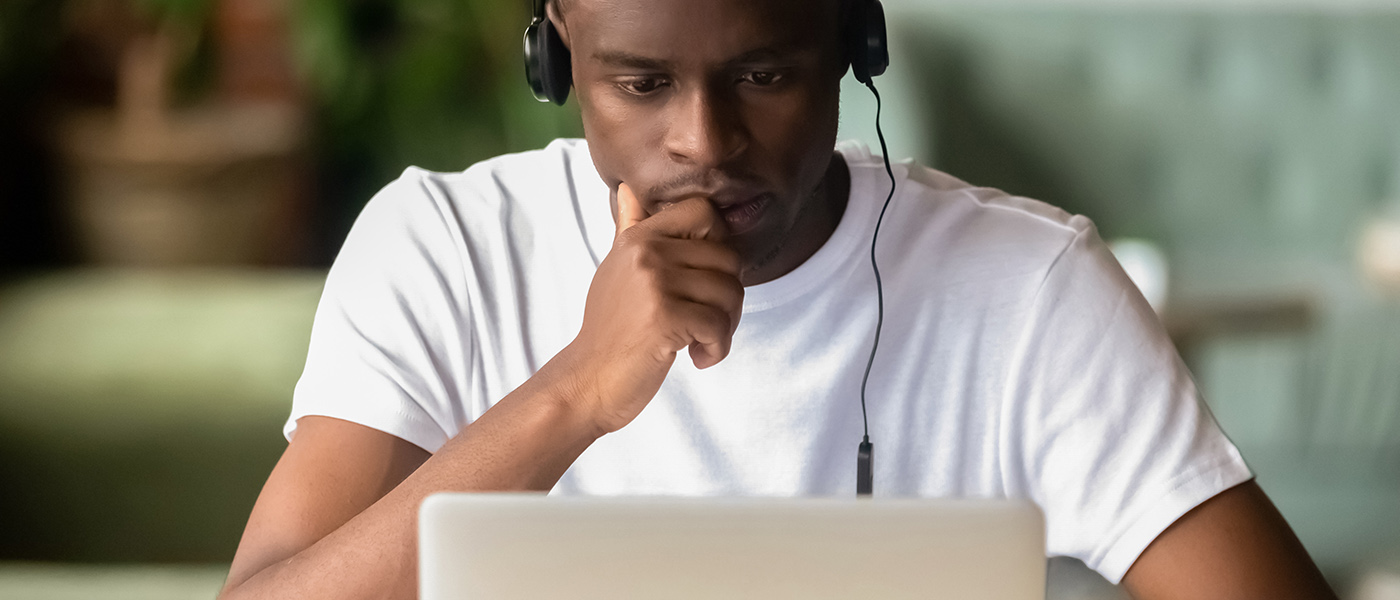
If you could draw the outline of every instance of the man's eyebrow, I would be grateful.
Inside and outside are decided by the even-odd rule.
[[[601,50],[593,53],[593,59],[611,65],[641,69],[658,70],[666,70],[670,65],[669,61],[641,56],[621,51],[611,50]]]
[[[728,65],[739,65],[763,62],[791,60],[805,53],[802,49],[790,47],[777,47],[767,46],[745,52],[727,61]]]
[[[667,70],[673,65],[670,61],[647,57],[616,50],[600,50],[593,53],[594,59],[609,65],[649,70]],[[726,65],[734,66],[767,61],[780,61],[791,60],[815,50],[807,49],[768,46],[749,50],[726,61]]]

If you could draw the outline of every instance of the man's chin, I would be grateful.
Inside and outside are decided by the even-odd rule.
[[[781,253],[784,244],[780,241],[775,243],[772,238],[773,234],[769,233],[767,237],[733,236],[726,243],[739,254],[742,264],[741,279],[748,285],[751,276],[763,273]]]

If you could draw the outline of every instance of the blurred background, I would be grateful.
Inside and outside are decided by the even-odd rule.
[[[524,82],[519,43],[530,14],[526,0],[0,0],[0,598],[210,598],[222,581],[252,502],[285,443],[280,436],[326,269],[363,203],[408,165],[451,171],[500,153],[539,148],[555,137],[581,135],[576,108],[536,104]],[[893,50],[892,70],[880,80],[892,156],[917,159],[970,181],[1037,198],[1092,217],[1157,308],[1217,416],[1331,581],[1347,599],[1400,598],[1400,0],[886,0]],[[1051,563],[1052,598],[1120,598],[1122,593],[1071,560]],[[850,80],[843,90],[842,135],[875,144],[873,98]]]

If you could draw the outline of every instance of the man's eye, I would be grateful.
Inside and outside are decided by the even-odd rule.
[[[665,85],[665,80],[655,77],[644,77],[625,81],[621,83],[621,87],[628,92],[637,95],[648,95],[659,89]]]
[[[774,84],[781,80],[781,76],[777,73],[761,71],[757,71],[744,74],[742,79],[750,83],[760,86],[765,86]]]

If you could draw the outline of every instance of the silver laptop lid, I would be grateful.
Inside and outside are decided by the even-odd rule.
[[[493,599],[770,598],[978,598],[1002,600],[1043,600],[1046,567],[1043,516],[1033,504],[1023,501],[985,500],[690,498],[570,498],[528,494],[438,494],[427,498],[420,511],[420,587],[422,600]]]

